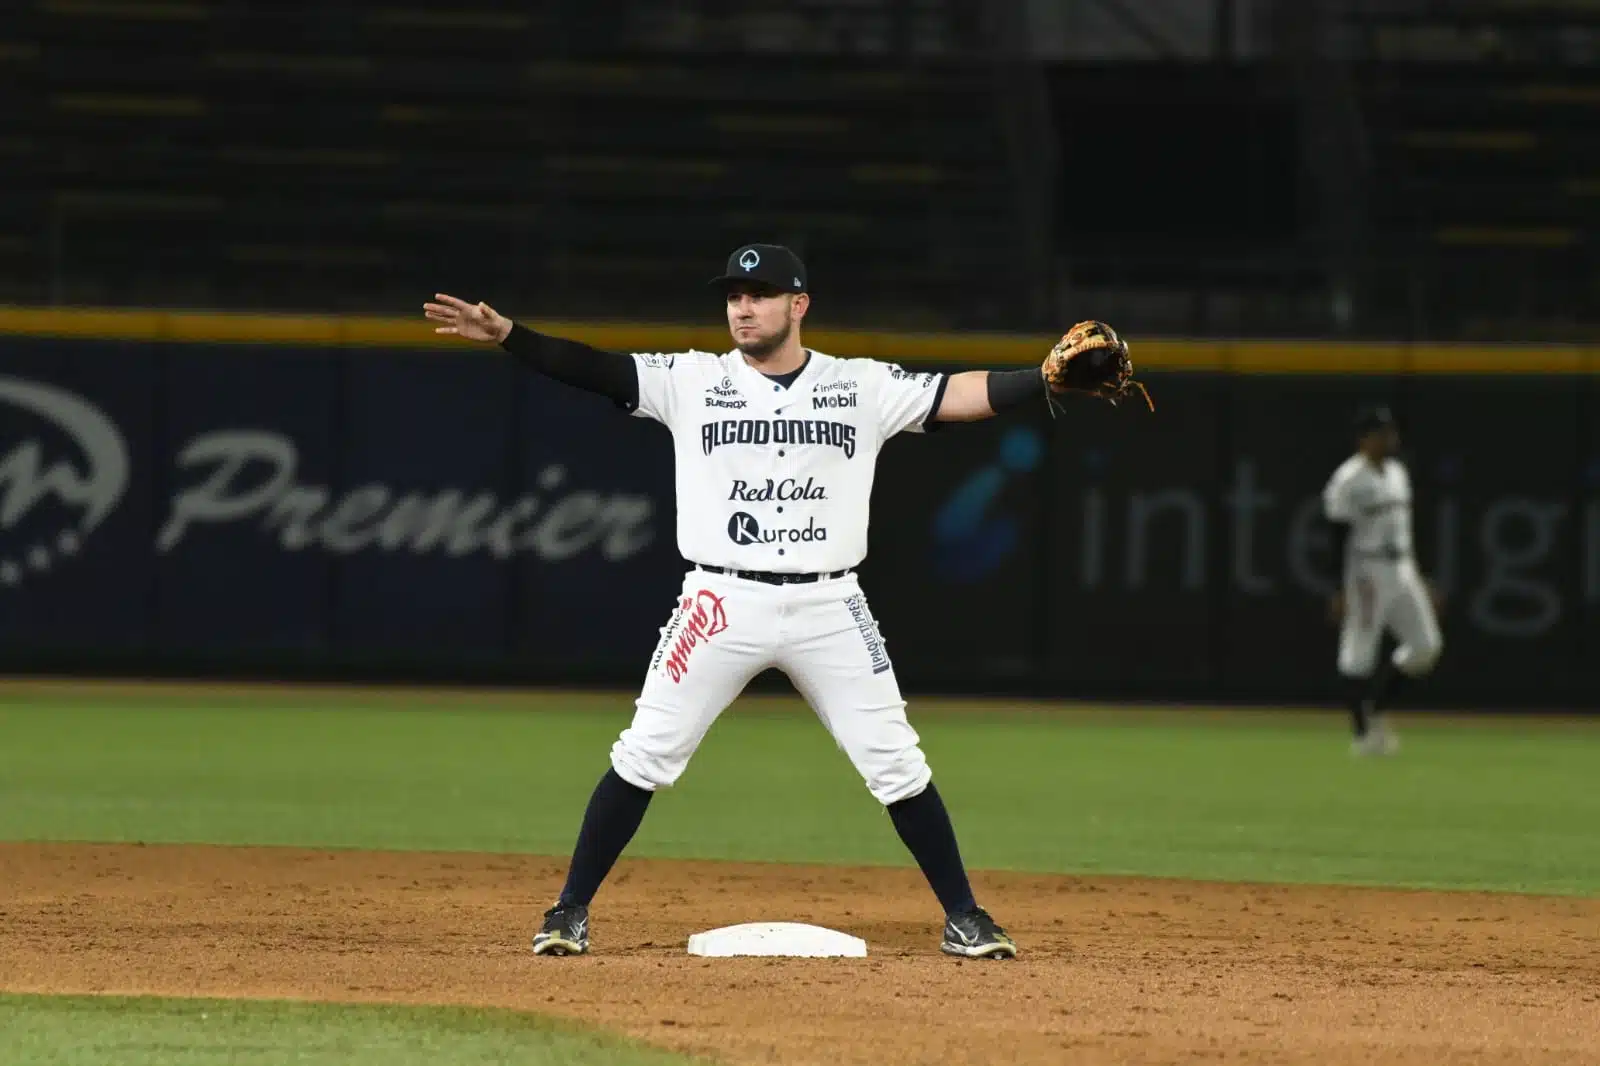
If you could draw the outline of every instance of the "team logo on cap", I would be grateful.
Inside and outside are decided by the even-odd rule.
[[[748,272],[754,269],[760,262],[760,255],[753,249],[748,249],[739,256],[738,262],[741,267]]]

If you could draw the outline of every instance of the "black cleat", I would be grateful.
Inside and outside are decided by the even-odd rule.
[[[533,938],[533,952],[537,955],[581,955],[587,953],[589,945],[588,935],[589,923],[588,906],[574,904],[564,905],[559,902],[544,914],[544,922],[540,932]]]
[[[980,907],[970,911],[948,915],[940,949],[948,954],[969,958],[1016,958],[1018,948],[1005,931]]]

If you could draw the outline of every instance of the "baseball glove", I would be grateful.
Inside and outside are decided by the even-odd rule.
[[[1146,388],[1132,377],[1133,369],[1128,346],[1108,324],[1091,320],[1074,325],[1051,350],[1044,362],[1044,375],[1052,392],[1083,392],[1115,403],[1136,390],[1145,400],[1150,410],[1155,410]]]

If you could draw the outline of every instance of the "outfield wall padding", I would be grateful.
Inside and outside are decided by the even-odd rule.
[[[0,663],[9,672],[117,672],[636,685],[672,606],[683,568],[674,543],[670,441],[664,430],[477,350],[356,344],[40,335],[15,330],[0,339]],[[1436,705],[1586,709],[1600,699],[1600,381],[1581,349],[1576,360],[1550,358],[1531,370],[1311,372],[1301,369],[1151,370],[1157,412],[1076,400],[1055,420],[1043,413],[893,439],[881,459],[864,584],[905,687],[1136,699],[1319,701],[1334,698],[1334,631],[1323,615],[1334,563],[1314,510],[1323,481],[1349,449],[1349,417],[1360,400],[1388,399],[1401,417],[1416,490],[1418,558],[1446,596],[1444,661],[1417,698]]]

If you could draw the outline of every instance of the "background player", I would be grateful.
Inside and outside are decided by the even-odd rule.
[[[1062,369],[1085,353],[1084,368],[1118,344],[1122,367],[1105,363],[1114,395],[1132,369],[1110,328],[1070,333],[1040,367],[1006,372],[916,373],[871,359],[840,359],[801,347],[800,328],[810,305],[804,264],[784,246],[748,245],[734,251],[714,283],[724,291],[733,351],[621,355],[537,333],[487,307],[440,294],[424,308],[439,332],[501,345],[528,365],[558,380],[609,397],[626,411],[664,423],[674,438],[678,550],[692,565],[649,666],[632,722],[612,747],[611,762],[587,804],[566,882],[533,942],[537,954],[582,954],[589,947],[589,904],[640,823],[655,790],[674,784],[712,723],[757,673],[775,666],[788,676],[856,767],[926,877],[946,914],[941,950],[965,957],[1014,958],[1015,943],[974,899],[952,825],[912,727],[881,635],[852,571],[866,554],[869,500],[878,450],[888,437],[943,422],[980,420],[1061,390]]]
[[[1436,664],[1444,646],[1430,590],[1417,569],[1413,553],[1411,485],[1407,468],[1397,456],[1400,438],[1390,409],[1371,405],[1358,412],[1355,424],[1358,451],[1336,469],[1323,491],[1324,514],[1335,525],[1337,550],[1343,566],[1342,590],[1335,594],[1332,610],[1341,627],[1337,666],[1348,687],[1356,754],[1391,754],[1399,748],[1396,734],[1379,712],[1392,701],[1406,680],[1427,675]],[[1392,654],[1379,665],[1379,652],[1384,632],[1392,632],[1398,643]]]

